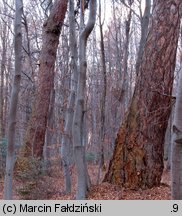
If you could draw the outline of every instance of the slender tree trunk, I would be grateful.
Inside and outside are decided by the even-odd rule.
[[[174,106],[172,106],[172,108],[170,116],[168,121],[168,125],[166,131],[164,145],[164,161],[166,161],[166,165],[164,167],[165,170],[168,171],[170,170],[171,166],[171,150],[172,134],[172,126],[173,112]]]
[[[105,114],[106,98],[106,90],[107,86],[106,69],[105,54],[104,43],[103,28],[103,24],[101,18],[101,4],[100,0],[99,1],[99,21],[100,39],[101,59],[101,68],[103,85],[103,90],[101,98],[101,123],[100,136],[99,153],[99,166],[97,182],[98,184],[100,179],[100,174],[101,170],[104,166],[104,149],[105,131],[105,118],[106,112]]]
[[[71,148],[72,150],[72,129],[74,110],[75,104],[75,100],[77,88],[78,78],[78,69],[77,62],[78,58],[77,47],[76,37],[75,26],[74,5],[74,0],[69,0],[69,27],[70,31],[69,36],[70,47],[71,57],[71,62],[70,66],[71,68],[71,92],[69,98],[68,106],[66,115],[65,120],[65,127],[62,145],[61,150],[61,156],[64,174],[65,182],[65,189],[66,193],[72,192],[71,191],[71,179],[70,168],[70,164],[72,153]]]
[[[84,108],[84,101],[86,85],[86,70],[87,66],[86,57],[86,45],[88,37],[93,29],[94,27],[96,16],[96,0],[90,0],[89,7],[90,12],[89,15],[88,21],[85,27],[84,26],[84,0],[81,0],[80,3],[81,12],[80,17],[80,25],[79,48],[79,72],[78,85],[77,92],[76,105],[74,114],[73,125],[73,137],[74,151],[75,159],[77,170],[77,190],[76,199],[85,199],[86,195],[87,187],[87,174],[86,170],[85,151],[85,147],[83,141],[82,143],[83,130]]]
[[[129,49],[130,37],[130,27],[131,23],[132,13],[131,9],[130,10],[127,19],[125,21],[125,41],[124,48],[123,65],[123,82],[121,91],[122,103],[122,111],[125,113],[127,107],[129,102],[129,97],[130,93],[129,86],[129,81],[128,64]],[[131,5],[129,6],[131,7]]]
[[[50,148],[53,144],[53,138],[55,133],[54,128],[54,114],[55,98],[55,89],[53,89],[51,93],[49,109],[47,122],[47,126],[45,138],[44,153],[44,162],[45,170],[49,169],[48,168],[48,164],[50,164]]]
[[[120,53],[121,53],[120,48],[122,48],[118,45],[121,43],[119,43],[120,41],[118,29],[117,23],[116,12],[116,7],[115,5],[116,1],[114,0],[112,0],[113,13],[114,23],[114,31],[115,47],[117,55],[116,60],[116,64],[118,71],[119,81],[118,79],[119,87],[121,86],[122,74],[122,66],[121,61],[122,57]]]
[[[171,109],[172,89],[174,73],[176,54],[180,21],[179,9],[182,2],[179,0],[174,0],[164,1],[156,0],[154,6],[153,14],[141,64],[137,82],[131,104],[125,119],[119,130],[115,143],[115,147],[113,157],[110,162],[109,169],[105,177],[105,180],[113,183],[122,184],[126,187],[135,189],[142,188],[150,188],[160,184],[161,177],[163,169],[163,146],[166,128]]]
[[[137,58],[136,65],[136,72],[137,76],[139,72],[139,68],[142,61],[142,59],[144,48],[146,42],[148,31],[149,21],[150,17],[151,5],[151,0],[145,0],[145,8],[144,13],[142,18],[141,16],[141,35],[139,47]]]
[[[92,60],[91,71],[93,71],[91,78],[91,86],[92,84],[91,91],[91,98],[90,98],[92,110],[91,116],[92,120],[91,119],[92,125],[92,130],[91,128],[92,137],[90,141],[90,146],[93,146],[94,158],[94,163],[97,164],[98,162],[99,155],[98,151],[98,147],[99,139],[98,140],[99,134],[97,128],[98,124],[97,123],[97,117],[99,113],[98,110],[98,100],[97,87],[98,89],[97,70],[98,65],[96,62],[97,57],[96,40],[96,31],[94,28],[92,35],[92,42],[93,40],[92,47]]]
[[[3,41],[2,59],[1,62],[1,79],[0,94],[0,138],[5,136],[4,117],[4,80],[5,64],[5,59],[6,55],[5,53],[6,51],[4,49],[4,44],[5,42]]]
[[[50,96],[54,86],[54,71],[56,56],[57,49],[59,42],[59,38],[65,15],[67,8],[67,0],[56,0],[47,20],[43,26],[43,38],[41,54],[40,59],[40,65],[38,77],[38,87],[35,98],[35,105],[34,105],[31,117],[29,121],[26,133],[25,138],[24,144],[21,150],[19,158],[32,156],[38,158],[43,158],[43,148],[45,140],[45,136],[47,121],[48,112],[49,110]],[[19,166],[21,162],[17,160],[17,165]]]
[[[22,37],[21,22],[21,18],[23,11],[23,4],[22,0],[16,0],[15,3],[16,10],[15,11],[15,22],[14,26],[15,30],[15,49],[14,47],[15,53],[15,73],[14,78],[11,95],[10,108],[9,114],[8,133],[8,145],[6,163],[6,170],[4,188],[4,199],[7,200],[12,199],[12,184],[13,178],[14,158],[15,134],[16,121],[16,117],[18,101],[18,96],[20,89],[21,74],[22,66],[21,62],[22,58]]]
[[[182,200],[182,177],[181,179],[182,173],[182,168],[181,170],[182,164],[182,68],[180,71],[178,85],[175,108],[174,113],[173,127],[172,144],[172,162],[171,166],[172,170],[172,199],[178,200]],[[181,46],[182,49],[182,27],[181,29],[181,33],[180,37],[181,41],[180,40]],[[181,55],[181,66],[182,64],[182,53]]]
[[[2,27],[2,38],[1,36],[2,44],[2,49],[1,62],[0,75],[1,73],[0,84],[0,138],[3,137],[5,137],[5,105],[5,99],[4,101],[5,95],[5,70],[6,62],[7,44],[7,29],[6,22]]]

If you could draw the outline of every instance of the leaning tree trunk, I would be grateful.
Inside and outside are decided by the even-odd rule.
[[[182,168],[181,170],[182,162],[182,68],[179,73],[178,89],[177,90],[176,101],[174,113],[173,129],[172,142],[172,161],[171,165],[172,171],[172,199],[181,200],[182,200]],[[182,27],[181,30],[181,39],[180,44],[181,42],[181,49],[182,47]],[[182,53],[181,55],[181,66],[182,64]]]
[[[90,11],[88,21],[85,27],[84,26],[84,0],[81,0],[80,3],[81,12],[80,19],[80,25],[79,48],[79,76],[78,81],[77,96],[75,105],[75,109],[73,121],[73,143],[74,147],[75,161],[77,169],[77,190],[76,199],[85,199],[86,195],[87,187],[87,175],[85,157],[85,147],[83,141],[83,134],[84,107],[84,101],[86,85],[86,70],[87,66],[86,57],[86,45],[88,37],[93,29],[95,24],[96,14],[96,0],[90,0],[89,9]]]
[[[125,187],[137,189],[140,188],[149,188],[160,184],[161,176],[163,169],[163,145],[166,128],[171,109],[171,98],[173,81],[177,46],[178,40],[180,21],[179,8],[182,3],[181,0],[171,0],[167,1],[155,0],[154,7],[149,31],[145,47],[138,77],[132,101],[124,122],[120,128],[115,143],[115,147],[113,157],[110,162],[109,169],[104,180],[114,183],[124,185]]]
[[[30,120],[28,124],[24,143],[22,148],[20,152],[20,156],[17,162],[17,168],[23,168],[24,164],[21,159],[26,158],[31,156],[37,158],[43,158],[43,149],[45,138],[46,127],[49,108],[50,99],[51,91],[53,90],[55,59],[56,61],[56,54],[59,42],[59,38],[65,15],[67,8],[67,0],[57,0],[54,5],[47,20],[43,26],[43,37],[41,54],[40,59],[40,65],[38,77],[38,87],[35,98],[35,102]]]
[[[15,30],[15,49],[14,47],[15,53],[15,72],[11,95],[10,108],[9,114],[8,133],[8,145],[6,163],[6,170],[4,188],[4,199],[7,200],[12,199],[12,184],[13,178],[14,158],[15,134],[16,118],[16,117],[18,101],[18,96],[20,89],[21,74],[22,66],[22,37],[21,22],[21,18],[23,11],[23,4],[22,0],[16,0],[15,3],[16,8],[15,13],[15,22],[14,26]]]

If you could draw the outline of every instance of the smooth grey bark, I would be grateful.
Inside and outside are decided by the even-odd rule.
[[[182,86],[180,83],[182,83],[182,70],[180,73],[179,85],[178,84],[177,98],[174,115],[173,129],[172,142],[172,161],[171,165],[172,171],[172,199],[178,200],[182,200],[182,112],[181,114],[182,106]]]
[[[117,55],[116,60],[116,64],[118,69],[119,81],[119,85],[120,87],[120,83],[122,78],[122,65],[121,63],[122,55],[120,50],[122,49],[120,45],[121,44],[120,42],[121,38],[119,38],[119,29],[117,25],[116,10],[116,5],[115,7],[116,0],[112,0],[113,13],[114,23],[114,28],[115,32],[114,30],[115,47]]]
[[[78,68],[79,73],[77,93],[76,103],[73,121],[73,138],[74,152],[75,160],[77,171],[77,186],[76,199],[85,199],[87,190],[87,176],[85,156],[85,147],[83,141],[83,130],[84,110],[84,101],[86,85],[86,71],[87,67],[86,56],[86,46],[88,37],[93,29],[95,24],[96,16],[96,7],[97,3],[96,0],[90,0],[89,5],[89,17],[86,26],[84,26],[84,8],[81,6],[84,5],[84,1],[82,0],[80,2],[81,13],[80,16],[80,24],[79,47],[79,70]]]
[[[54,129],[54,114],[55,98],[55,89],[52,89],[51,91],[51,95],[50,100],[49,109],[47,121],[47,126],[45,138],[44,151],[44,166],[46,171],[47,171],[50,163],[50,156],[51,158],[50,152],[50,148],[53,144],[55,140],[54,139],[54,132],[55,134],[53,127]]]
[[[71,182],[70,165],[72,153],[72,131],[73,119],[75,103],[78,79],[78,67],[77,63],[78,59],[78,55],[76,37],[74,9],[74,0],[69,0],[69,40],[70,46],[71,60],[70,64],[71,74],[71,89],[65,120],[65,126],[63,140],[62,139],[61,156],[62,162],[64,175],[65,185],[65,192],[70,194],[71,190]]]
[[[149,24],[150,15],[151,5],[151,0],[145,0],[145,8],[143,16],[141,18],[141,35],[139,47],[137,58],[136,65],[136,74],[138,75],[140,65],[142,60],[143,52],[147,37]]]
[[[121,92],[121,100],[123,108],[122,109],[123,113],[123,117],[129,103],[129,98],[130,92],[128,91],[132,91],[129,88],[129,80],[128,63],[129,50],[130,38],[130,28],[132,16],[132,12],[130,8],[130,10],[127,19],[125,21],[125,37],[124,48],[123,65],[123,82]],[[131,5],[130,6],[131,8]]]
[[[172,199],[178,200],[182,200],[182,68],[179,72],[179,78],[177,91],[176,98],[176,102],[174,110],[174,116],[172,130],[173,128],[172,141],[172,148],[171,163],[172,183]],[[182,48],[182,27],[180,36],[181,40],[180,42]],[[181,64],[182,66],[182,53],[181,56]],[[181,5],[181,10],[182,8],[182,3]]]
[[[5,96],[5,69],[7,53],[7,27],[5,22],[2,26],[2,34],[1,38],[2,42],[2,50],[1,59],[0,76],[1,76],[0,79],[0,138],[5,137],[5,104],[4,98]]]
[[[164,148],[164,159],[166,162],[164,168],[166,170],[170,170],[171,166],[171,150],[172,134],[172,127],[173,111],[173,106],[171,112],[168,122],[168,125],[166,131],[165,137]]]
[[[105,52],[104,45],[103,27],[103,23],[101,19],[101,1],[99,0],[99,22],[100,40],[101,60],[101,67],[103,86],[102,84],[103,88],[101,99],[101,108],[100,112],[101,118],[100,138],[99,147],[99,166],[97,179],[97,183],[99,183],[100,178],[101,170],[104,166],[104,149],[105,131],[105,117],[106,113],[105,109],[106,105],[106,91],[107,85],[106,68]]]
[[[6,163],[5,183],[4,184],[4,200],[8,200],[12,199],[12,186],[13,178],[14,158],[15,134],[16,118],[16,117],[18,101],[18,96],[20,89],[21,73],[22,65],[21,61],[22,57],[22,37],[21,22],[21,18],[23,11],[23,4],[22,0],[16,0],[15,3],[16,10],[15,11],[15,21],[14,25],[15,37],[15,48],[14,46],[15,54],[15,72],[14,79],[12,87],[9,116],[8,131],[8,145]]]
[[[99,157],[98,149],[99,137],[97,119],[99,114],[98,109],[98,81],[97,76],[98,66],[97,61],[98,55],[96,47],[96,31],[94,28],[92,35],[92,42],[91,46],[92,52],[92,63],[91,68],[92,74],[90,75],[91,77],[91,96],[90,101],[91,101],[90,105],[92,108],[91,114],[92,118],[92,130],[91,128],[92,137],[91,137],[89,145],[92,146],[93,146],[94,159],[94,163],[97,164]]]

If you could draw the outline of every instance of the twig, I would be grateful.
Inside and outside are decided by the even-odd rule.
[[[152,90],[152,92],[156,92],[161,95],[164,96],[169,97],[174,100],[176,100],[176,97],[174,96],[162,93],[160,93],[160,92],[156,90]]]

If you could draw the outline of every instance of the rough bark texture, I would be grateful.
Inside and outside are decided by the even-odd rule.
[[[14,24],[15,32],[15,72],[11,95],[10,108],[9,114],[8,129],[8,145],[6,161],[6,170],[4,188],[4,200],[8,200],[12,199],[12,184],[13,178],[14,158],[15,134],[16,118],[16,117],[18,101],[18,96],[20,89],[21,74],[22,64],[22,37],[21,22],[21,18],[23,11],[23,5],[22,0],[16,0],[15,3],[16,10],[15,15],[15,26]]]
[[[41,54],[40,59],[40,65],[38,77],[38,89],[36,93],[35,100],[35,104],[33,108],[32,115],[28,124],[27,130],[26,132],[25,141],[20,153],[20,156],[28,157],[31,156],[38,158],[42,158],[43,154],[43,149],[45,138],[47,119],[49,109],[50,97],[52,88],[53,90],[54,74],[54,69],[56,57],[57,48],[59,43],[59,38],[64,19],[67,8],[67,0],[57,0],[54,4],[49,17],[43,26],[43,38]]]
[[[110,162],[109,169],[105,177],[104,181],[108,181],[114,183],[123,185],[126,187],[135,189],[142,188],[149,188],[160,184],[161,176],[163,169],[163,145],[166,128],[171,109],[171,97],[175,64],[177,46],[180,20],[179,12],[181,1],[179,0],[172,0],[166,1],[156,0],[154,4],[153,14],[140,68],[139,74],[134,93],[131,104],[124,122],[121,126],[116,139],[113,157]]]

